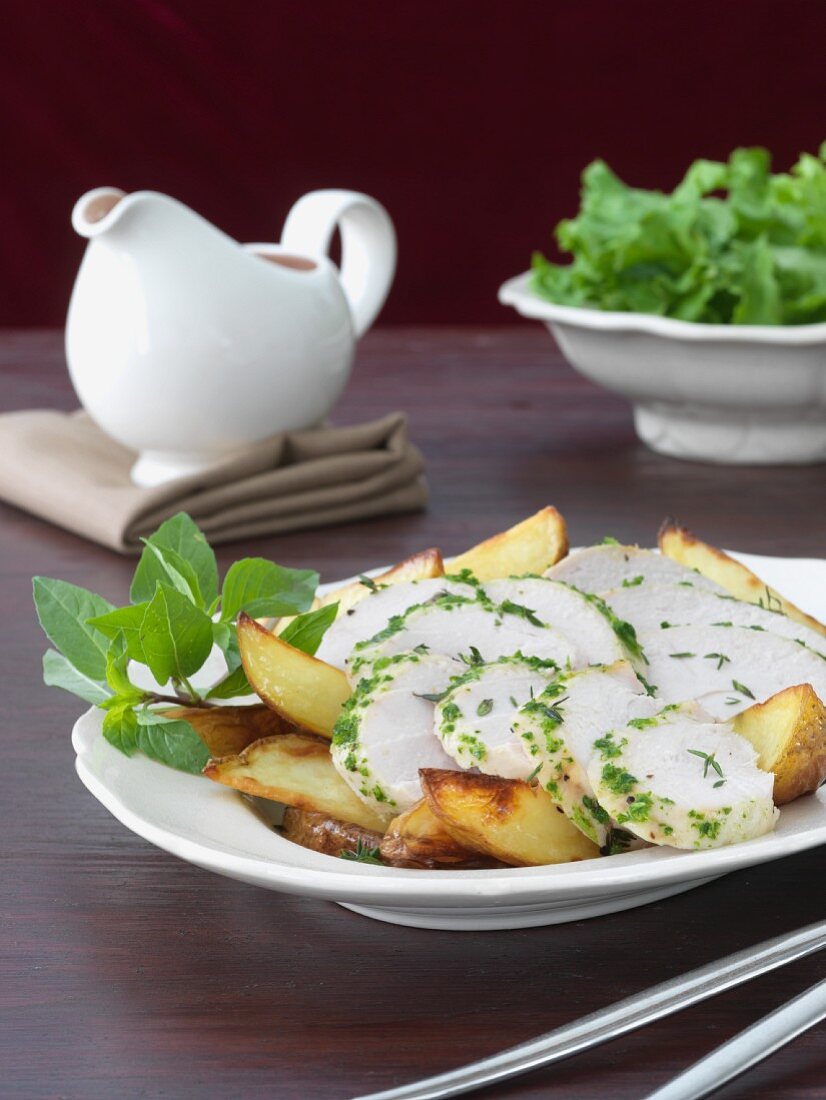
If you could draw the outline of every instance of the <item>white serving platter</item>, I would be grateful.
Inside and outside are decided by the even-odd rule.
[[[285,839],[266,825],[235,792],[201,778],[178,772],[140,756],[126,758],[101,737],[102,712],[92,708],[78,720],[73,731],[77,773],[86,787],[121,823],[145,840],[199,867],[263,888],[335,902],[367,916],[397,924],[424,928],[467,930],[523,928],[589,918],[638,906],[693,888],[732,871],[788,856],[826,843],[826,787],[783,808],[774,833],[738,845],[700,852],[653,848],[597,860],[556,866],[466,871],[419,871],[361,864],[314,853]],[[770,584],[818,618],[826,620],[826,560],[776,558],[737,554],[739,558]]]

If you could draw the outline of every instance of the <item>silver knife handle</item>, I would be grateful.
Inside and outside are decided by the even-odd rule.
[[[716,995],[758,976],[826,947],[826,921],[821,921],[797,931],[746,949],[654,987],[524,1043],[457,1069],[406,1085],[358,1097],[353,1100],[442,1100],[534,1070],[583,1051]]]
[[[806,1030],[826,1018],[826,979],[743,1031],[649,1096],[646,1100],[698,1100],[769,1056]]]

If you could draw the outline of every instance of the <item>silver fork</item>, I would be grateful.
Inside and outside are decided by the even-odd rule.
[[[695,1004],[826,947],[826,921],[822,921],[731,955],[674,979],[507,1050],[451,1071],[406,1085],[353,1098],[357,1100],[442,1100],[520,1075],[579,1053]]]

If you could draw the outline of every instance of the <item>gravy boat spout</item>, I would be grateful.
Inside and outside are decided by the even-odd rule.
[[[87,239],[100,235],[116,224],[123,212],[122,200],[126,198],[126,193],[119,188],[101,187],[87,192],[76,202],[71,215],[72,226],[79,235]]]

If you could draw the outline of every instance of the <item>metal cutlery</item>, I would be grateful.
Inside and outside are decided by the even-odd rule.
[[[645,1100],[699,1100],[770,1055],[808,1029],[826,1018],[826,979],[782,1006],[716,1049],[665,1085],[648,1096]]]
[[[409,1084],[361,1096],[353,1100],[442,1100],[523,1074],[579,1053],[695,1004],[826,947],[826,921],[822,921],[743,950],[649,989],[517,1046],[450,1071]],[[805,1007],[784,1018],[778,1026],[782,1030],[801,1013],[814,1012],[809,1001]],[[658,1100],[682,1098],[703,1093],[658,1094]]]

